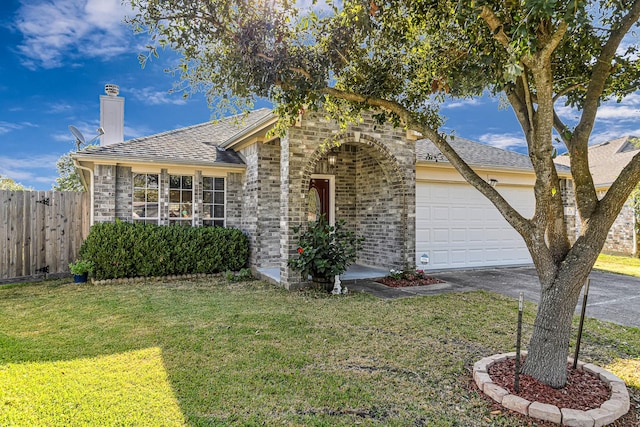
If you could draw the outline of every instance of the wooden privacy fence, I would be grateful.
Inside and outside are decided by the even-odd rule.
[[[89,197],[88,193],[48,191],[18,191],[0,190],[0,283],[5,283],[39,278],[48,275],[61,275],[69,273],[68,263],[75,261],[82,243],[89,231]]]

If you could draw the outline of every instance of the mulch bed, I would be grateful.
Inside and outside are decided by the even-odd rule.
[[[511,393],[533,402],[536,401],[542,403],[554,405],[558,407],[585,411],[591,409],[597,408],[610,397],[610,391],[608,385],[597,376],[588,372],[572,368],[572,365],[568,364],[567,385],[561,389],[556,389],[541,383],[528,375],[521,374],[519,380],[520,390],[517,394],[514,390],[515,366],[515,359],[510,358],[505,361],[495,363],[489,367],[488,372],[491,379],[495,384],[507,390]]]
[[[411,280],[407,279],[395,279],[390,277],[386,277],[376,281],[392,288],[405,287],[420,286],[436,284],[445,282],[434,277],[427,276],[420,278],[415,278]]]

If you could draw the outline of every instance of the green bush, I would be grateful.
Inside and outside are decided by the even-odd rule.
[[[240,230],[215,227],[200,227],[160,226],[148,224],[134,224],[117,221],[113,223],[97,223],[92,226],[90,234],[80,248],[80,258],[94,262],[93,277],[98,280],[115,278],[159,276],[200,273],[212,274],[229,270],[236,271],[244,267],[247,263],[249,252],[249,245],[247,237]]]
[[[303,273],[304,277],[309,274],[313,277],[331,279],[335,276],[343,274],[351,264],[355,262],[358,251],[365,238],[356,236],[354,232],[345,230],[346,225],[344,220],[337,221],[334,226],[330,225],[323,213],[318,221],[309,223],[307,230],[303,231],[301,227],[294,227],[294,231],[299,240],[298,255],[288,261],[290,268]]]

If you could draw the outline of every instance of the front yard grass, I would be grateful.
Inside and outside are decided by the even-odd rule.
[[[596,269],[614,273],[640,277],[640,258],[600,254],[593,268]]]
[[[363,425],[390,426],[531,426],[528,420],[507,414],[491,415],[492,409],[471,385],[470,366],[485,355],[514,350],[517,300],[484,291],[383,301],[361,293],[336,297],[311,291],[288,292],[261,282],[226,283],[221,279],[100,285],[74,285],[65,280],[0,287],[0,426],[136,425],[192,426],[254,425],[341,426]],[[585,326],[580,359],[632,372],[628,384],[640,385],[637,375],[640,358],[640,330],[589,319]],[[525,304],[525,343],[533,322],[535,305]]]

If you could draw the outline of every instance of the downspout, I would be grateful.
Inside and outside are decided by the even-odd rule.
[[[90,197],[90,226],[92,226],[94,222],[94,174],[93,169],[80,165],[77,159],[74,159],[74,166],[78,169],[80,169],[88,171],[90,176],[90,183],[89,187]],[[80,177],[83,184],[86,190],[87,186],[84,177],[83,173],[79,173]]]

